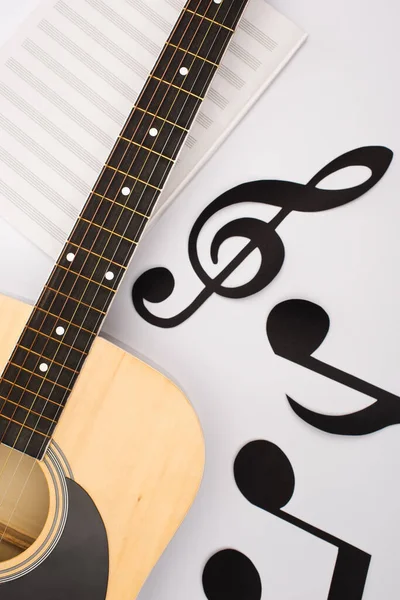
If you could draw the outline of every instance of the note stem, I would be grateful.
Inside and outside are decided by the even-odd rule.
[[[346,386],[362,393],[377,400],[382,399],[393,401],[395,401],[397,406],[400,397],[391,393],[350,374],[310,356],[302,361],[298,360],[297,362],[303,366],[332,380],[336,381]]]

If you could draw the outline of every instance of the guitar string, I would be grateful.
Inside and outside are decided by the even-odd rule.
[[[24,391],[28,391],[34,395],[35,395],[33,402],[31,406],[31,408],[34,404],[38,396],[36,395],[39,393],[44,381],[47,377],[43,379],[42,384],[37,392],[31,392],[27,388],[30,382],[31,378],[34,373],[32,371],[30,379],[29,378]],[[181,11],[181,13],[168,39],[173,35],[178,28],[182,20],[185,11]],[[192,17],[186,27],[179,42],[180,45],[180,43],[186,33],[192,22],[194,17]],[[145,117],[146,113],[144,112],[142,117],[133,133],[133,136],[135,136],[136,132],[140,126],[141,123]],[[172,61],[176,53],[177,52],[174,52],[166,68],[165,73],[167,72],[168,68]],[[149,102],[149,106],[155,95],[159,87],[159,84],[158,84]],[[139,102],[145,89],[146,85],[145,85],[143,89],[136,102],[137,103]],[[124,127],[122,132],[124,132],[129,122],[130,118],[128,117],[127,121]],[[156,67],[157,66],[163,54],[163,52],[161,52],[159,57],[156,63]],[[97,181],[99,181],[104,171],[104,166],[99,176]],[[100,229],[99,232],[96,237],[93,243],[92,247],[93,249],[93,246],[96,242],[97,238],[100,234]],[[67,303],[69,298],[67,298],[60,312],[63,310]],[[88,255],[83,265],[83,269],[89,256],[90,252],[90,250],[89,249],[88,254]],[[51,280],[51,278],[56,269],[56,267],[55,267],[50,275],[49,280]],[[12,358],[15,353],[15,350],[7,365],[6,364],[5,370],[12,359]],[[15,441],[10,451],[10,453],[15,446],[17,442],[18,438],[17,437],[16,443]],[[25,423],[21,423],[20,434],[22,430],[22,426],[26,423],[26,418],[24,422]],[[37,306],[40,302],[41,298],[44,294],[44,292],[42,292],[42,294],[37,303]],[[112,155],[114,150],[117,143],[117,141],[113,149],[110,154],[111,155]],[[109,188],[112,183],[114,179],[114,177],[113,177],[109,184]],[[70,235],[71,238],[72,236],[74,231],[76,226],[75,226],[73,230]],[[131,117],[133,110],[134,112],[135,107],[133,107],[133,108],[130,115]],[[82,242],[83,243],[86,236],[87,232],[86,232]],[[199,0],[199,2],[198,6],[200,6],[202,0]],[[60,285],[62,285],[63,282],[67,274],[67,272],[63,280]],[[82,271],[81,272],[77,274],[77,279],[78,278]],[[50,306],[51,309],[51,307],[55,299],[54,298]],[[78,310],[79,306],[79,301],[77,306],[76,310]],[[27,356],[24,361],[22,367],[25,363],[27,358]],[[43,408],[42,413],[46,407],[46,404]],[[88,204],[90,200],[90,198],[89,198],[86,204]],[[95,214],[92,221],[92,223],[96,215],[96,212]],[[31,319],[30,318],[27,325],[30,323]],[[49,382],[53,383],[55,383],[50,381],[52,380],[46,380]],[[75,315],[75,312],[72,317],[72,320]],[[37,336],[36,334],[34,342],[36,340]],[[31,438],[30,438],[28,442],[29,445]],[[68,245],[68,241],[67,240],[66,246]],[[102,257],[106,260],[107,260],[106,257]],[[46,349],[46,345],[45,347],[42,352]],[[64,319],[59,319],[64,321],[66,320]],[[121,160],[123,160],[124,156],[123,156]],[[32,438],[33,434],[32,432],[31,436]],[[9,395],[8,393],[7,398],[7,400]],[[13,414],[14,416],[15,412],[15,410]],[[8,428],[7,428],[5,433],[6,433]],[[3,439],[5,434],[4,434],[2,439]],[[189,1],[187,4],[189,4],[190,0]],[[95,186],[98,183],[96,182]],[[73,324],[72,322],[71,320],[71,324]],[[55,329],[53,329],[52,334],[54,330]],[[39,358],[37,362],[39,362]],[[18,347],[17,345],[16,350]],[[28,415],[26,416],[29,416],[29,412]],[[91,334],[93,333],[92,331]],[[57,350],[58,351],[59,347]],[[54,385],[53,388],[54,390]],[[4,408],[4,403],[3,406]],[[18,436],[19,437],[20,433]],[[1,477],[1,472],[0,475]],[[1,543],[1,538],[0,541]]]
[[[83,268],[84,268],[89,257],[89,255],[96,242],[98,237],[101,235],[100,229],[93,242],[92,246],[90,250],[88,250],[88,255],[83,263],[82,268],[80,272],[76,274],[78,278],[82,273]],[[173,34],[179,25],[183,17],[184,11],[182,11],[178,20],[174,27],[172,33],[169,35],[173,35]],[[41,301],[45,293],[45,289],[44,289],[36,304],[35,308],[37,308]],[[57,270],[57,265],[55,265],[49,277],[48,281],[50,281],[53,275]],[[134,136],[140,125],[142,121],[145,117],[145,112],[133,134]],[[5,370],[12,359],[15,353],[18,348],[18,344],[5,368]],[[96,182],[95,187],[100,179],[104,172],[104,166]],[[62,307],[60,312],[62,312],[67,304],[69,298],[68,297]],[[76,228],[77,224],[76,223],[69,237],[72,238]],[[69,270],[65,275],[60,284],[60,288],[66,279]],[[57,297],[55,296],[47,312],[49,312],[54,303]],[[158,85],[150,100],[149,107],[157,90],[159,86]],[[26,363],[28,356],[27,354],[24,361],[20,366],[23,367]],[[182,40],[191,22],[191,20],[183,33]],[[137,103],[140,101],[142,94],[144,90],[143,89],[136,102]],[[92,219],[91,224],[92,224],[97,213],[97,209]],[[116,143],[111,151],[110,155],[112,155],[115,149]],[[108,187],[107,192],[114,179],[114,176],[110,182]],[[83,238],[82,243],[84,242],[86,237],[89,230],[88,230]],[[84,210],[87,206],[90,200],[90,197],[85,204]],[[161,57],[161,53],[156,63],[157,65]],[[32,344],[36,341],[38,335],[36,335]],[[29,383],[31,378],[30,377],[26,385],[26,389]],[[31,322],[32,314],[27,324],[27,325]],[[171,62],[171,60],[167,66],[167,70]],[[6,434],[7,430],[3,435],[2,439],[4,439],[4,435]],[[126,123],[123,130],[125,132]],[[79,244],[77,248],[82,248]],[[54,331],[54,327],[51,332],[52,334]],[[202,0],[199,0],[199,6]],[[7,401],[9,395],[8,393],[6,401]],[[31,391],[27,389],[25,390],[29,392]],[[72,319],[75,315],[75,312],[72,317]],[[69,323],[73,325],[72,321]],[[18,377],[19,373],[15,376]],[[127,120],[129,122],[129,116]],[[66,245],[68,245],[68,239]],[[187,4],[191,1],[189,0]],[[132,113],[134,109],[130,112]],[[105,261],[107,259],[104,257]],[[45,346],[44,350],[47,348]],[[6,404],[3,404],[3,408],[4,406]],[[124,158],[122,157],[121,161]],[[32,375],[34,374],[32,371]],[[32,394],[35,392],[30,392],[33,393]],[[172,60],[173,56],[171,59]],[[89,332],[92,333],[94,332]]]
[[[92,305],[93,307],[93,303],[97,296],[97,292],[96,294],[92,301]],[[157,163],[153,170],[154,173],[155,168],[156,170],[157,165]],[[67,361],[69,357],[69,355],[67,355],[66,360]],[[114,290],[112,290],[109,288],[106,289],[110,289],[111,292],[114,292]],[[118,252],[118,248],[119,249],[117,246],[116,252]],[[128,223],[128,225],[126,229],[128,228],[130,223]],[[55,383],[56,384],[58,380],[58,376],[57,379]],[[86,290],[85,289],[83,293],[85,293]],[[89,278],[88,279],[87,277],[88,281],[90,281]],[[87,284],[87,288],[88,286],[90,284]],[[139,201],[140,203],[140,199],[139,197]],[[196,85],[196,80],[195,83]],[[120,217],[121,219],[121,214]],[[110,293],[109,296],[111,295]],[[54,384],[53,387],[54,389]],[[172,110],[171,108],[170,110]],[[207,10],[208,10],[208,9],[207,8]],[[203,39],[203,41],[204,41],[204,40]],[[193,62],[194,62],[194,61],[193,60]],[[201,71],[200,72],[201,74]],[[193,87],[194,87],[194,86],[193,85]],[[167,114],[167,116],[168,116],[168,115]],[[178,116],[178,118],[179,118],[179,117]],[[168,140],[167,141],[168,143]],[[159,162],[159,161],[158,160],[158,162]],[[153,198],[154,200],[154,197]],[[118,220],[119,222],[119,219]],[[131,218],[131,220],[132,220],[132,219]],[[143,224],[143,223],[142,222],[142,224]],[[111,237],[111,236],[110,235],[110,237]],[[83,304],[84,304],[84,303],[83,302]],[[88,311],[87,310],[87,312],[88,312]],[[97,324],[96,325],[97,327]],[[50,380],[49,379],[49,381],[50,381]],[[44,409],[43,408],[43,410],[44,410]],[[33,434],[32,433],[32,435],[33,435]]]
[[[30,473],[22,489],[19,497],[12,513],[13,514],[11,514],[6,527],[3,533],[2,540],[5,534],[13,515],[16,509],[20,499],[22,495],[28,480],[31,473]],[[35,431],[33,431],[26,445],[27,448],[32,438]],[[173,57],[172,57],[167,66],[165,73],[168,71],[168,67],[171,62]],[[69,357],[69,352],[65,360],[65,364],[67,362]],[[46,407],[46,404],[43,408],[42,413],[43,414]],[[45,442],[43,442],[42,446],[41,450],[42,449]],[[56,377],[56,384],[58,380],[58,376],[57,378]],[[56,417],[59,410],[58,408],[56,415]],[[79,305],[79,303],[77,307],[76,311],[78,309]],[[158,65],[158,61],[157,60],[156,66]],[[40,416],[39,419],[38,418],[37,423],[39,422]],[[33,465],[31,471],[32,472],[34,464]],[[77,338],[79,334],[79,332],[78,331]],[[27,418],[27,416],[25,419],[25,423]],[[174,57],[175,53],[175,51],[173,54]],[[135,133],[135,131],[133,134],[134,137]],[[173,31],[171,35],[172,37],[173,33]],[[158,84],[156,89],[158,89]],[[150,103],[152,99],[151,97],[150,101]],[[53,390],[55,385],[55,384],[53,386]],[[35,397],[34,401],[34,403],[36,399]],[[16,473],[14,473],[13,478],[15,474]],[[61,373],[60,371],[59,376]],[[154,69],[156,68],[155,66]],[[124,130],[125,132],[125,127]],[[36,430],[36,425],[35,428]],[[38,360],[37,362],[39,362]],[[1,539],[0,541],[1,543]],[[140,123],[139,124],[140,126]],[[97,266],[96,267],[97,269]],[[92,303],[93,305],[93,302]],[[73,317],[72,318],[73,320]],[[97,327],[97,324],[96,325]],[[18,468],[18,465],[17,466]]]
[[[47,379],[47,375],[44,379],[54,384],[57,384],[59,385],[58,382],[58,377],[56,378],[56,382],[53,381],[49,379]],[[24,424],[26,423],[27,419],[29,416],[30,409],[29,409],[25,419]],[[73,288],[74,290],[75,286],[79,281],[79,279],[77,277],[74,287],[73,285]],[[93,282],[94,284],[94,280],[91,278],[87,278],[89,282]],[[165,72],[167,72],[169,64],[171,63],[171,60],[170,60],[166,70]],[[70,353],[68,353],[66,360],[68,360],[69,356]],[[120,247],[117,247],[116,252],[118,252],[119,248]],[[115,291],[110,288],[106,288],[109,289],[113,292]],[[67,298],[71,297],[69,296],[71,295],[66,295]],[[80,309],[79,308],[79,306],[77,306],[76,310]],[[32,407],[35,401],[35,399],[31,406],[32,409]],[[111,207],[110,205],[109,212],[111,211]],[[79,274],[78,272],[78,275],[82,273],[82,269]],[[43,413],[44,411],[46,407],[44,407],[43,409]],[[87,288],[82,293],[84,294]],[[173,56],[175,56],[175,52],[174,51]],[[77,300],[78,305],[79,304],[79,300]],[[118,224],[118,223],[120,219],[119,220],[118,218],[117,226]],[[30,379],[28,382],[28,386],[30,381]],[[136,155],[134,158],[135,161],[136,157]],[[39,360],[39,358],[37,361],[38,364]],[[106,219],[107,217],[109,215],[106,215]],[[98,261],[98,265],[99,263],[101,261]],[[87,284],[87,286],[88,288],[89,284]],[[82,301],[81,303],[84,305],[84,304]],[[59,348],[60,346],[62,344],[59,344]],[[191,48],[191,45],[188,47]],[[121,218],[122,215],[120,215],[120,218]],[[48,344],[46,344],[45,349],[47,345]],[[82,266],[85,266],[85,262],[84,265]],[[53,389],[54,387],[54,385],[53,384]],[[46,287],[49,288],[49,286]],[[158,89],[158,84],[157,87]],[[124,184],[123,182],[122,185]],[[92,222],[93,224],[93,219]],[[97,269],[97,264],[96,267]],[[93,305],[93,300],[92,303]],[[56,291],[55,289],[54,291]],[[48,437],[50,437],[49,435]],[[112,184],[112,181],[111,182]],[[140,202],[140,199],[139,200]],[[111,236],[110,237],[111,239]],[[62,295],[62,292],[61,293]],[[97,297],[97,294],[96,295]],[[35,428],[36,430],[36,427]]]
[[[160,161],[158,160],[155,167],[153,169],[153,173],[157,166]],[[192,88],[193,90],[197,81],[196,79]],[[204,87],[206,88],[209,84],[207,81]],[[70,351],[69,352],[66,358],[65,363],[68,359]],[[190,45],[186,52],[186,56],[187,55],[187,51],[190,51],[190,47],[191,47]],[[154,66],[153,70],[154,72],[158,63],[157,61],[155,68]],[[204,65],[203,64],[200,70],[200,75],[202,70]],[[195,112],[198,108],[197,106],[192,112]],[[97,292],[95,297],[92,301],[92,306],[97,294]],[[115,293],[114,289],[110,291],[113,293]],[[209,76],[209,80],[214,74],[213,72],[210,78]],[[133,160],[137,159],[136,158],[136,154],[135,156]],[[203,44],[205,38],[204,37],[202,44]],[[153,200],[154,200],[155,195],[154,193]],[[130,224],[130,223],[129,223],[127,227],[128,228]],[[32,432],[31,437],[33,436],[33,433]],[[138,203],[139,205],[140,200],[140,198]],[[192,64],[194,63],[194,59],[192,63]],[[142,169],[142,171],[144,167],[143,165]],[[118,251],[118,247],[116,251],[116,252]],[[168,67],[167,68],[165,72],[167,71]],[[133,218],[134,217],[132,217],[131,222]],[[170,112],[172,109],[171,107]],[[168,143],[168,139],[167,142],[165,143]],[[204,20],[203,18],[202,21]],[[171,36],[172,38],[172,33]],[[179,121],[179,116],[178,119]],[[154,148],[154,143],[153,146]],[[140,178],[140,173],[139,176]],[[110,293],[109,296],[111,295]],[[54,390],[54,385],[53,388]],[[43,408],[43,410],[42,413],[44,410]],[[28,443],[29,445],[29,440]],[[89,285],[88,283],[87,285]],[[208,9],[207,10],[208,12]],[[174,54],[175,56],[175,53]],[[175,99],[176,101],[176,98]],[[119,222],[119,219],[118,220]],[[99,264],[99,261],[98,262]],[[44,442],[43,443],[44,445]]]
[[[208,87],[209,83],[212,78],[214,74],[213,72],[209,77],[209,81],[206,81],[205,85],[204,83],[204,90]],[[221,50],[221,54],[223,53],[227,46],[227,43],[224,49],[223,47]],[[192,112],[193,114],[197,109],[198,107],[195,107]],[[94,298],[92,302],[92,306],[95,299],[96,298]],[[153,171],[154,173],[154,171],[156,167],[154,167]],[[153,198],[154,200],[155,195],[154,193]],[[67,361],[68,359],[68,355],[66,359]],[[42,445],[43,447],[44,443],[44,441]],[[204,67],[202,65],[202,67],[201,69]],[[97,296],[97,292],[96,295],[95,297]],[[109,297],[111,295],[110,293]],[[192,90],[194,87],[193,85],[193,87]],[[32,433],[31,436],[33,435]],[[201,70],[199,71],[201,72]],[[196,84],[196,81],[195,82]],[[178,118],[179,120],[179,117]],[[129,225],[128,226],[129,228]],[[117,250],[116,251],[117,253]]]
[[[105,286],[103,286],[107,288],[105,289],[110,289],[110,292],[114,292],[114,290],[112,290],[112,289]],[[90,281],[94,281],[90,278],[89,280],[89,278],[85,278],[90,282]],[[69,356],[69,354],[66,358],[66,362],[68,360]],[[157,165],[156,166],[153,170],[154,171],[156,169]],[[119,248],[117,248],[116,252],[117,252]],[[57,377],[57,381],[54,383],[57,383],[58,379]],[[43,413],[45,409],[44,407],[43,411]],[[92,300],[92,304],[93,306],[93,302]],[[136,157],[135,155],[134,160]],[[89,286],[89,284],[86,285]],[[120,220],[119,218],[118,221]],[[84,302],[83,304],[85,304]],[[190,49],[190,46],[189,47]],[[190,51],[190,50],[189,49],[189,51]],[[168,68],[168,67],[167,66],[167,68]],[[159,161],[158,160],[158,162],[159,162]],[[129,169],[128,168],[128,170],[129,170]],[[154,199],[154,198],[153,197],[153,199]],[[140,200],[140,199],[139,198],[139,200]],[[121,218],[121,215],[120,216]],[[118,222],[117,223],[118,225]],[[143,224],[143,223],[142,222],[142,224]],[[139,229],[140,229],[140,228],[139,227]],[[110,235],[110,237],[111,237],[111,236]],[[121,237],[122,237],[122,236],[121,235]],[[98,262],[99,262],[99,261],[98,260]],[[48,287],[49,287],[49,286],[48,285]],[[56,290],[55,289],[55,291],[56,291]],[[96,295],[97,297],[97,294]],[[93,298],[93,300],[94,300],[94,299]],[[96,309],[95,308],[95,310],[96,310]],[[55,362],[55,361],[54,360],[54,362]],[[50,380],[49,379],[49,381],[50,381]],[[53,385],[53,387],[54,387],[54,386]],[[69,391],[69,390],[68,389],[68,391]],[[54,422],[55,422],[55,421],[54,420]],[[49,437],[50,437],[50,436],[49,435]]]
[[[204,84],[203,90],[204,88],[205,90],[208,86],[211,78],[213,77],[214,73],[212,73],[208,78]],[[128,223],[125,229],[125,233],[134,218],[133,216],[130,221]],[[176,97],[170,108],[169,112],[167,116],[169,116],[177,97]],[[93,299],[92,300],[92,306],[94,305],[93,304],[96,299],[98,291],[97,291]],[[194,82],[192,88],[193,90],[199,78],[198,76],[197,78]],[[181,110],[180,114],[179,114],[178,119],[178,121],[181,113],[182,113],[185,107],[185,105],[184,105]],[[192,110],[192,117],[194,112],[196,112],[198,107],[196,107]],[[168,143],[169,138],[167,138],[167,140],[164,145],[164,149]],[[119,246],[117,246],[114,256],[118,252]],[[157,167],[158,161],[153,169],[153,173]],[[212,45],[210,49],[211,51],[215,42],[215,38],[214,41]],[[200,47],[200,49],[204,42],[205,38],[204,38],[202,43]],[[138,206],[141,198],[139,198],[137,205]],[[199,75],[200,75],[203,67],[202,65]],[[153,201],[156,195],[156,194],[153,195]],[[225,49],[221,49],[221,54],[224,50]],[[121,214],[117,222],[117,224],[121,216]],[[178,145],[179,147],[180,141],[180,140],[179,140]],[[109,236],[109,239],[111,239],[111,236]],[[207,12],[209,7],[208,7],[206,12]],[[217,12],[218,12],[220,7],[219,7]],[[209,30],[210,28],[212,26],[209,26]],[[181,137],[184,135],[182,133]],[[66,361],[67,359],[68,361],[68,355],[67,357]],[[109,294],[110,298],[111,294]],[[192,65],[194,62],[193,60]],[[82,293],[85,293],[85,289],[84,292]],[[243,6],[244,2],[242,5]]]
[[[203,90],[207,88],[211,79],[213,75],[213,72],[208,78],[209,81],[206,80]],[[195,111],[196,111],[198,107],[195,107],[192,112],[192,116]],[[14,509],[13,513],[14,513],[19,502],[18,498],[17,503],[17,504]],[[21,498],[23,491],[23,490],[22,489],[20,496]],[[194,84],[192,89],[193,89],[195,84],[197,80],[195,80]],[[200,71],[200,74],[203,67],[203,64]],[[68,356],[67,355],[66,360],[67,361],[68,360]],[[92,305],[95,299],[95,297],[92,302]],[[221,53],[224,52],[222,48]],[[153,171],[154,173],[154,171],[156,167],[154,167]],[[32,432],[31,437],[34,436]],[[45,442],[43,442],[42,446],[43,448],[43,446]],[[178,121],[180,119],[179,118],[180,114],[178,117]],[[153,195],[153,200],[155,196],[156,195]],[[214,44],[212,44],[211,49],[213,45]],[[165,143],[168,143],[168,139],[167,142]],[[128,226],[126,227],[129,227],[129,223]],[[116,253],[118,250],[117,248]],[[29,445],[29,440],[28,443]],[[25,484],[26,485],[27,481]],[[11,517],[12,519],[12,514]]]
[[[125,228],[124,234],[128,230],[134,218],[133,216],[128,222]],[[93,298],[92,299],[91,306],[93,306],[99,292],[97,291]],[[118,219],[115,226],[114,225],[114,230],[118,225],[118,224],[122,217],[122,213]],[[115,250],[114,255],[115,256],[118,252],[120,247],[120,243]],[[89,282],[84,290],[83,289],[82,295],[84,295],[89,285]],[[172,134],[172,132],[171,132],[164,146],[164,149],[168,143],[169,139],[169,138]],[[141,196],[140,196],[137,202],[136,209],[138,205],[139,206],[141,200]],[[154,173],[160,161],[157,161],[157,162],[153,170]],[[172,109],[174,103],[173,102],[169,112],[167,116],[168,117]],[[106,248],[111,238],[111,233],[107,242],[106,246]],[[144,169],[147,161],[145,161],[144,166],[142,167],[142,171]],[[132,162],[136,161],[136,155],[135,155]],[[141,227],[145,223],[144,221],[141,223]],[[177,143],[178,147],[180,143],[180,140],[178,140],[178,145]],[[153,203],[154,199],[155,195],[154,194],[152,201]],[[98,261],[96,267],[96,269],[98,265],[100,261]],[[184,57],[182,61],[181,59],[181,64],[183,63]],[[178,116],[178,121],[180,117],[180,113]],[[114,290],[109,290],[113,293],[114,293]],[[139,226],[138,233],[140,232],[140,228]],[[66,360],[68,360],[68,356],[67,354]],[[191,44],[190,43],[189,49],[191,48]],[[124,185],[125,181],[121,184]],[[178,68],[181,66],[180,64],[179,66],[178,64]],[[135,187],[138,184],[135,184],[134,189]],[[184,106],[182,110],[186,107]],[[139,178],[140,176],[141,172],[140,174],[139,172]],[[107,217],[109,215],[106,215],[106,219]],[[79,334],[78,332],[77,336],[77,338]],[[130,166],[128,170],[130,170]],[[110,298],[111,294],[109,294]],[[96,326],[97,328],[97,324],[96,322]],[[109,299],[108,297],[107,302]],[[200,74],[201,76],[201,71]],[[196,85],[196,80],[195,83]],[[154,143],[153,146],[154,148]],[[151,174],[150,177],[151,179]],[[89,312],[88,310],[87,313]]]

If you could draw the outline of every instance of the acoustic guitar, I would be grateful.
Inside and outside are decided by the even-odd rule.
[[[132,600],[185,516],[201,482],[204,460],[203,436],[198,420],[185,395],[162,374],[97,335],[161,192],[248,0],[188,0],[139,96],[33,309],[29,306],[4,296],[0,297],[0,361],[4,368],[0,382],[0,600]]]

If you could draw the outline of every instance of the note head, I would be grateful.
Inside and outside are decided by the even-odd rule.
[[[267,335],[271,346],[275,354],[292,361],[302,364],[323,342],[329,330],[330,322],[329,317],[325,310],[317,304],[301,299],[291,299],[277,304],[271,311],[267,320]]]
[[[132,292],[133,301],[134,305],[145,300],[152,303],[160,303],[164,301],[172,295],[175,285],[174,277],[170,271],[163,267],[156,267],[144,272],[143,274],[139,276],[133,287]]]
[[[289,502],[294,492],[295,484],[295,475],[290,461],[281,449],[271,442],[264,440],[255,440],[245,445],[239,452],[234,462],[234,475],[237,486],[245,498],[252,504],[268,512],[276,513]]]
[[[232,549],[225,549],[217,553],[211,557],[204,568],[202,580],[205,594],[208,600],[260,600],[262,595],[262,585],[259,573],[250,559],[242,553]]]

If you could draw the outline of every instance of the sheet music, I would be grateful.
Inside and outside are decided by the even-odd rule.
[[[49,0],[38,8],[0,53],[0,215],[49,255],[56,258],[147,77],[186,0]],[[211,155],[253,103],[306,39],[304,32],[262,0],[251,0],[213,82],[176,165],[160,198],[156,211],[170,201]]]

